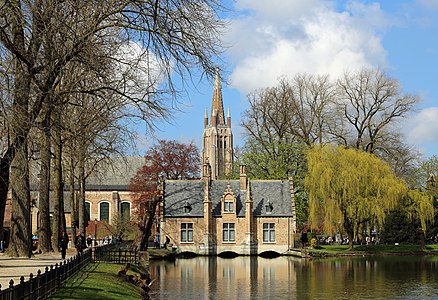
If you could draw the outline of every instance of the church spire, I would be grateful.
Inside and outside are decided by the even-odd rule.
[[[215,180],[219,178],[224,178],[232,173],[233,165],[233,135],[231,129],[231,117],[230,108],[228,108],[227,120],[225,118],[222,95],[222,87],[218,68],[216,68],[216,78],[215,78],[213,95],[210,119],[209,121],[206,113],[204,116],[204,130],[202,144],[202,160],[203,166],[208,160],[211,167],[211,179]],[[203,176],[206,175],[203,169]]]
[[[219,73],[219,69],[220,68],[216,67],[216,76],[214,85],[214,89],[212,102],[211,115],[213,118],[213,112],[216,112],[217,124],[218,125],[225,125],[225,117],[223,105],[222,94],[222,87]]]

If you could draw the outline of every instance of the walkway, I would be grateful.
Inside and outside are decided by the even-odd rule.
[[[14,285],[18,284],[21,276],[24,276],[26,281],[28,280],[31,272],[35,277],[39,269],[43,274],[45,271],[45,267],[48,266],[58,264],[62,262],[61,255],[60,253],[36,254],[30,258],[13,258],[7,257],[4,253],[0,253],[0,278],[1,290],[5,289],[9,287],[9,282],[12,278],[14,281]],[[66,258],[67,259],[76,255],[76,249],[68,249]]]

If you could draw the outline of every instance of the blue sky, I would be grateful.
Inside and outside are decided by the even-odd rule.
[[[402,129],[408,142],[422,152],[426,158],[438,153],[438,0],[337,1],[325,0],[270,0],[268,6],[266,0],[236,0],[228,5],[230,9],[226,16],[229,26],[223,40],[229,46],[224,56],[226,67],[224,74],[227,84],[223,83],[223,95],[225,111],[230,104],[231,110],[235,145],[243,145],[240,124],[241,115],[247,106],[246,97],[248,93],[257,89],[275,85],[280,76],[292,77],[295,73],[330,74],[334,79],[346,70],[355,70],[365,67],[382,68],[389,75],[399,80],[405,92],[419,95],[421,100],[417,111],[404,121]],[[181,112],[176,113],[169,124],[160,124],[155,136],[161,139],[174,139],[183,142],[194,141],[200,148],[203,129],[203,118],[205,109],[210,110],[213,83],[206,80],[196,84],[196,89],[190,90],[187,96],[179,99]],[[154,142],[151,138],[139,137],[139,151],[142,155],[146,148]]]

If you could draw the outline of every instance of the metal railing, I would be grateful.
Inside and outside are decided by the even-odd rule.
[[[139,252],[136,250],[133,251],[121,248],[117,248],[112,245],[103,245],[105,246],[95,247],[93,253],[93,260],[97,262],[104,262],[121,264],[128,263],[135,264],[139,264]]]
[[[92,250],[87,250],[82,254],[71,258],[54,266],[46,267],[44,274],[39,269],[35,277],[32,273],[29,276],[29,280],[25,281],[25,277],[21,275],[20,283],[16,285],[12,279],[9,283],[9,287],[4,290],[0,290],[0,300],[18,300],[45,299],[56,292],[59,288],[67,279],[75,274],[89,263],[92,261]]]

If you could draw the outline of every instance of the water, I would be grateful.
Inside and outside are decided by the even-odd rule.
[[[178,259],[174,262],[158,261],[150,262],[151,277],[155,280],[152,285],[151,298],[158,299],[310,299],[438,299],[438,257],[384,256],[386,257],[346,257],[308,260],[290,257],[281,257],[270,259],[258,257],[239,257],[231,259],[215,257],[198,257],[191,259]]]

